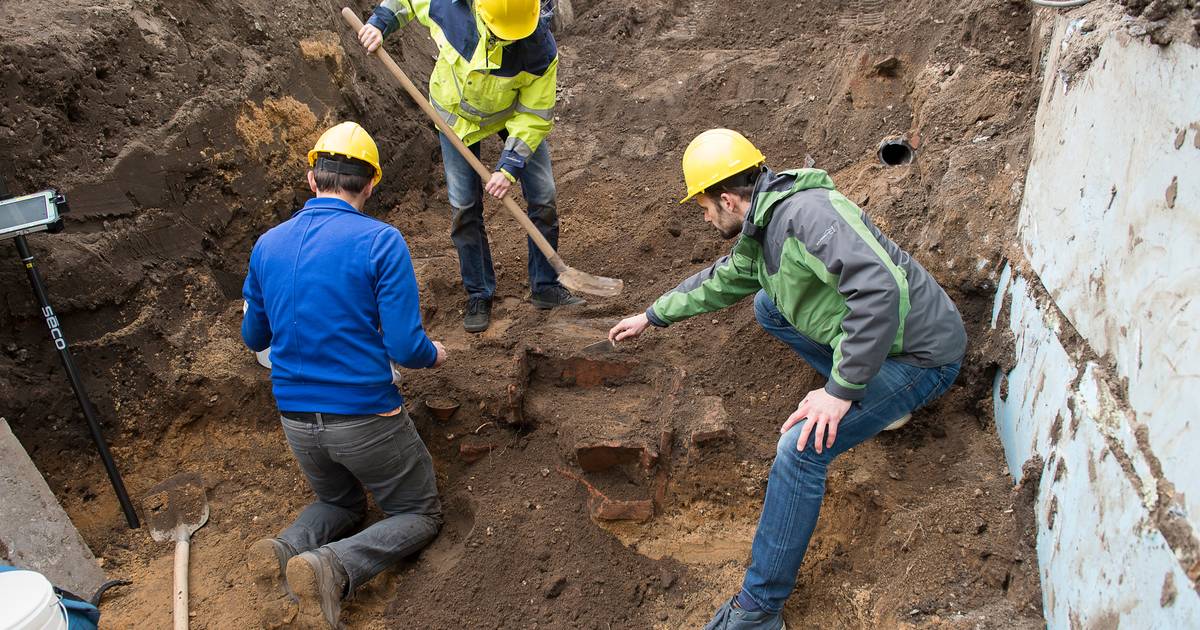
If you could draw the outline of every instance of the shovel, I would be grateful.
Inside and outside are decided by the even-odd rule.
[[[533,224],[526,214],[507,194],[502,200],[506,209],[521,225],[558,274],[558,280],[569,289],[587,294],[610,297],[618,295],[623,289],[623,280],[592,275],[568,266]],[[429,102],[384,49],[381,45],[373,54],[381,61],[409,95],[452,143],[460,154],[466,159],[485,182],[490,178],[491,173],[462,142],[449,125],[438,115]],[[350,8],[343,8],[341,14],[356,35],[364,24]]]
[[[188,606],[188,567],[191,535],[208,521],[209,508],[201,476],[195,473],[181,473],[162,482],[149,490],[143,501],[143,511],[153,539],[158,542],[175,541],[174,582],[174,602],[173,606],[174,630],[187,630],[189,621]]]

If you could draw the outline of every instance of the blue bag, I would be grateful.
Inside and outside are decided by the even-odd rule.
[[[67,612],[68,630],[97,630],[101,613],[98,608],[90,602],[58,587],[53,588]],[[0,572],[24,570],[14,566],[0,565]]]

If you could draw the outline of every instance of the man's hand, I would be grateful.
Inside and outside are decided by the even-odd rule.
[[[502,198],[507,194],[511,187],[512,183],[503,172],[495,171],[485,186],[485,190],[490,194],[498,199]]]
[[[436,341],[432,342],[436,350],[436,358],[432,367],[437,368],[442,366],[446,361],[448,357],[447,351],[441,342]]]
[[[382,32],[376,27],[370,24],[366,24],[358,31],[358,37],[360,42],[368,52],[373,52],[381,46],[383,39]]]
[[[609,341],[614,344],[618,341],[635,338],[642,333],[650,324],[647,316],[644,312],[624,319],[619,322],[609,331],[608,336]]]
[[[810,435],[815,430],[814,446],[817,453],[822,453],[824,449],[832,447],[836,437],[838,425],[853,402],[832,396],[822,388],[809,392],[799,405],[796,411],[791,414],[780,430],[785,433],[798,422],[806,419],[806,423],[801,432],[797,444],[797,449],[802,452]]]

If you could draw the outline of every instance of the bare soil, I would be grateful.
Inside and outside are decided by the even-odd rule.
[[[625,294],[570,311],[541,313],[527,303],[525,239],[497,205],[487,210],[499,283],[493,326],[482,336],[467,335],[436,138],[415,108],[345,34],[334,2],[288,0],[118,1],[99,4],[68,0],[46,5],[0,1],[0,172],[14,192],[57,186],[73,200],[66,233],[31,239],[127,484],[136,496],[180,469],[203,473],[213,512],[191,547],[193,628],[287,626],[293,612],[259,603],[243,564],[246,547],[284,527],[311,497],[279,430],[267,374],[240,343],[240,286],[253,240],[305,201],[304,154],[324,125],[359,119],[381,144],[387,176],[369,211],[401,228],[413,250],[427,327],[452,353],[445,369],[407,373],[403,391],[437,467],[448,523],[432,547],[362,588],[343,616],[350,628],[698,628],[739,585],[781,424],[803,393],[821,384],[816,374],[757,327],[748,304],[651,333],[615,352],[584,351],[620,316],[633,313],[728,247],[681,198],[680,156],[691,136],[714,125],[738,129],[757,142],[775,168],[802,166],[808,156],[939,279],[965,314],[972,345],[958,385],[904,429],[856,447],[833,466],[820,525],[785,614],[790,627],[1042,627],[1031,501],[1013,488],[991,420],[991,376],[1012,350],[990,325],[995,280],[1014,236],[1043,44],[1024,0],[727,2],[575,0],[576,22],[561,34],[559,122],[552,139],[562,221],[562,254],[574,267],[626,280]],[[15,260],[0,272],[0,407],[110,575],[135,580],[106,597],[102,609],[108,627],[166,628],[171,614],[171,548],[126,528]],[[388,44],[412,77],[427,77],[435,50],[424,33],[411,27]],[[918,150],[913,164],[885,169],[874,155],[881,138],[904,134]],[[624,445],[612,467],[597,471],[578,448],[607,441]],[[463,407],[445,423],[434,419],[422,400],[453,396]],[[615,509],[633,520],[593,520],[599,502],[589,486]]]

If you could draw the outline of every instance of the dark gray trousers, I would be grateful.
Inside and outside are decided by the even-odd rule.
[[[317,499],[303,510],[294,523],[278,537],[300,553],[325,546],[334,552],[349,577],[348,593],[396,562],[418,551],[435,537],[443,521],[431,457],[419,436],[408,413],[404,411],[394,417],[370,416],[328,424],[319,415],[316,422],[297,421],[284,416],[281,420],[286,438]],[[364,486],[387,517],[351,536],[345,536],[361,525],[366,515],[367,501]]]

